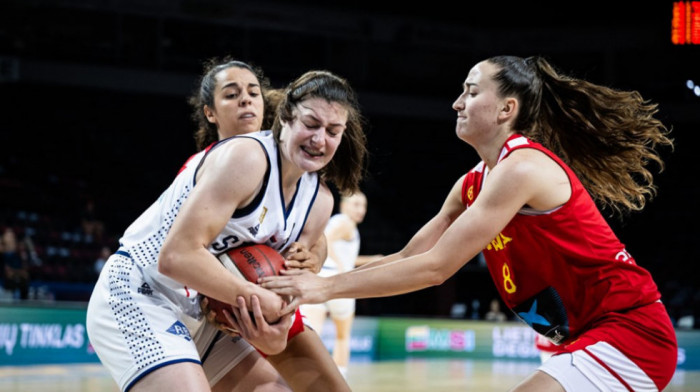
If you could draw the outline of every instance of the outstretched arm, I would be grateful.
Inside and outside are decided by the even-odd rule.
[[[478,199],[449,226],[431,249],[407,258],[377,265],[373,264],[341,274],[325,278],[289,271],[285,277],[263,278],[263,286],[279,293],[295,296],[291,304],[324,302],[334,298],[362,298],[388,296],[414,291],[442,283],[479,252],[503,229],[524,204],[542,206],[544,200],[552,200],[551,194],[563,185],[568,190],[568,184],[553,182],[548,172],[528,158],[532,153],[513,153],[510,158],[503,161],[492,170]],[[564,203],[567,197],[555,200]]]
[[[433,247],[438,240],[447,229],[465,209],[461,199],[461,189],[466,175],[459,178],[452,187],[441,208],[438,213],[421,228],[411,239],[403,249],[396,253],[381,258],[370,260],[364,263],[358,264],[360,269],[365,268],[373,267],[400,259],[405,258],[422,253]]]

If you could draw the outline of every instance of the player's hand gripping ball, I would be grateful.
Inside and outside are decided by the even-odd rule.
[[[218,256],[223,265],[232,273],[241,278],[254,283],[260,278],[264,276],[276,276],[284,267],[285,259],[278,251],[264,244],[252,244],[241,246],[230,250]],[[232,314],[231,309],[231,305],[210,297],[206,297],[208,302],[208,308],[216,312],[216,321],[226,326],[229,325],[222,310],[226,309]]]

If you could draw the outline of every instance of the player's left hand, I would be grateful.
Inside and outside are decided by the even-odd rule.
[[[293,242],[285,252],[284,256],[286,260],[285,266],[289,269],[305,269],[315,273],[318,273],[323,265],[324,260],[320,260],[317,254],[311,251],[303,244],[299,242]]]
[[[229,324],[246,340],[261,351],[268,355],[273,355],[281,352],[286,348],[288,331],[292,324],[292,313],[287,313],[283,316],[274,324],[267,323],[263,315],[259,299],[256,295],[252,295],[250,300],[253,314],[253,319],[251,319],[250,314],[246,306],[245,299],[240,296],[237,299],[238,307],[233,307],[233,315],[224,309],[223,312]]]
[[[209,307],[208,299],[204,296],[202,296],[200,302],[200,308],[205,316],[206,320],[213,325],[219,330],[231,336],[240,336],[239,332],[230,325],[222,323],[216,320],[217,313]]]

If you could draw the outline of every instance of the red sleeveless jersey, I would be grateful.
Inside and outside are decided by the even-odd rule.
[[[564,169],[570,181],[572,193],[570,199],[562,206],[546,212],[523,208],[490,243],[483,251],[490,273],[504,302],[526,323],[556,344],[570,342],[608,312],[618,312],[653,303],[661,297],[649,273],[637,264],[618,239],[600,213],[591,197],[571,169],[560,159],[544,147],[520,135],[513,135],[505,143],[499,160],[506,159],[512,151],[523,148],[531,148],[543,152]],[[468,208],[478,196],[489,169],[482,161],[467,174],[462,189],[462,202]]]

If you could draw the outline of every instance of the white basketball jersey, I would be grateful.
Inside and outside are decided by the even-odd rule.
[[[359,230],[355,227],[352,237],[348,240],[343,239],[335,241],[331,244],[336,256],[340,259],[336,261],[343,265],[345,271],[347,271],[355,268],[355,263],[359,253],[360,247],[360,239]],[[325,230],[326,236],[334,228],[343,222],[351,219],[346,214],[336,214],[330,218]],[[323,269],[329,271],[337,271],[336,263],[329,257],[324,264]]]
[[[305,173],[298,182],[296,192],[288,208],[285,206],[281,186],[279,153],[273,135],[269,130],[257,133],[239,136],[223,140],[212,147],[193,156],[182,169],[168,189],[134,222],[128,227],[120,241],[120,250],[128,253],[137,267],[141,269],[145,282],[165,295],[179,309],[192,317],[199,318],[199,306],[196,301],[197,292],[158,272],[157,265],[158,256],[166,236],[183,203],[187,198],[195,185],[197,172],[210,152],[233,139],[239,137],[253,138],[259,142],[267,155],[268,168],[261,191],[249,205],[235,211],[223,230],[208,247],[213,254],[217,255],[245,243],[264,243],[279,251],[283,250],[290,244],[299,238],[318,191],[319,181],[317,173]]]

